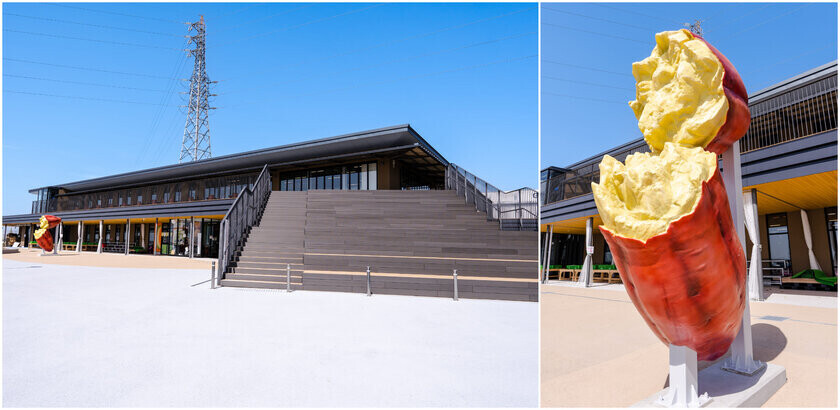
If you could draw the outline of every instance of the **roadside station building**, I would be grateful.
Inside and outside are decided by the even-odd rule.
[[[63,251],[133,253],[218,259],[220,283],[227,286],[285,288],[287,281],[295,288],[366,292],[367,283],[358,281],[370,265],[373,292],[453,297],[453,270],[458,268],[460,296],[529,300],[536,300],[537,191],[526,188],[505,193],[446,160],[409,125],[401,125],[86,180],[34,188],[30,214],[3,216],[4,234],[11,226],[25,247],[36,246],[33,236],[40,215],[53,214],[64,220],[54,234],[57,247]]]
[[[748,133],[740,141],[743,186],[746,197],[757,205],[763,276],[765,285],[797,282],[790,276],[815,266],[830,276],[837,276],[837,61],[808,71],[750,95],[751,124]],[[608,246],[597,228],[601,223],[591,191],[591,182],[598,182],[600,161],[606,153],[623,162],[628,155],[649,150],[644,140],[640,138],[565,167],[549,167],[541,171],[541,240],[542,264],[546,264],[545,253],[549,253],[548,265],[556,269],[582,265],[586,256],[587,222],[591,220],[592,265],[613,265],[613,259]],[[746,234],[748,255],[753,243]],[[553,279],[557,273],[551,273],[548,279]]]

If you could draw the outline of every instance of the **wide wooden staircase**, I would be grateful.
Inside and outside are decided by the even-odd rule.
[[[485,214],[468,205],[452,191],[382,191],[342,191],[272,192],[259,225],[252,229],[237,259],[222,281],[222,286],[231,286],[286,289],[286,264],[291,268],[291,288],[295,289],[367,293],[367,268],[371,267],[371,293],[450,297],[454,295],[453,269],[458,271],[458,297],[537,301],[537,233],[532,231],[502,231],[498,221],[488,221]]]

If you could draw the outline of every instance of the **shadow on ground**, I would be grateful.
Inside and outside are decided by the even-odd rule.
[[[770,324],[759,323],[752,325],[753,351],[754,359],[764,362],[770,362],[776,358],[784,350],[787,345],[787,339],[783,332],[777,327]],[[702,370],[715,364],[731,356],[731,350],[723,356],[713,361],[698,361],[698,371]],[[668,375],[666,374],[663,388],[669,387]],[[754,380],[758,380],[757,376]]]

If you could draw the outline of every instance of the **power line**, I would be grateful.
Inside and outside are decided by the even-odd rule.
[[[179,24],[184,24],[184,22],[174,20],[170,20],[156,17],[152,17],[136,15],[132,14],[108,11],[93,9],[82,7],[61,3],[46,3],[44,4],[60,7],[62,7],[83,10],[92,12],[130,17],[142,19],[151,20],[174,23]]]
[[[216,47],[220,47],[226,45],[233,44],[254,38],[294,29],[317,23],[336,18],[356,13],[385,5],[381,3],[370,6],[368,6],[337,14],[306,22],[296,25],[286,27],[279,29],[257,34],[237,40],[222,43],[217,45]]]
[[[676,24],[681,27],[683,23],[673,20],[659,16],[652,15],[643,13],[636,11],[620,8],[599,3],[593,3],[593,5],[600,7],[619,11],[630,14],[641,16],[658,20],[672,24]]]
[[[122,103],[134,104],[143,105],[151,105],[156,106],[161,104],[133,101],[124,100],[104,99],[100,98],[77,96],[67,95],[63,95],[44,93],[40,93],[23,91],[13,90],[8,90],[4,89],[3,92],[6,93],[22,94],[26,95],[43,96],[82,100],[97,101],[105,102]]]
[[[134,90],[144,91],[159,92],[164,92],[164,90],[143,88],[128,87],[106,84],[99,83],[81,82],[57,79],[38,77],[19,75],[12,74],[8,74],[4,73],[3,76],[6,77],[18,78],[35,80],[42,81],[63,83],[81,85],[114,88]]]
[[[489,62],[439,71],[434,72],[417,74],[398,78],[375,82],[364,83],[348,87],[338,88],[311,93],[307,93],[289,96],[291,98],[296,98],[300,97],[325,94],[353,89],[366,86],[377,85],[407,80],[432,76],[468,70],[501,64],[515,62],[537,57],[537,54],[496,60]],[[263,102],[252,102],[232,105],[227,107],[228,108],[245,105],[258,104]]]
[[[283,15],[291,13],[298,10],[314,7],[314,4],[305,5],[297,7],[274,14],[267,16],[262,16],[258,18],[249,20],[230,26],[223,26],[214,32],[220,32],[243,26],[257,21],[267,20],[273,18]]]
[[[653,30],[647,27],[638,26],[617,21],[602,18],[579,13],[556,9],[548,7],[543,6],[542,9],[564,14],[582,17],[594,20],[602,21],[627,27],[638,29],[646,31],[651,31]]]
[[[135,157],[136,163],[140,164],[145,157],[148,150],[149,144],[153,141],[157,141],[157,133],[167,105],[165,105],[171,98],[176,86],[179,82],[176,76],[185,66],[187,59],[187,54],[183,53],[178,61],[175,65],[167,83],[166,93],[161,97],[160,104],[153,117],[149,135],[144,141],[143,147],[139,155]],[[189,39],[184,43],[184,49],[189,45]]]
[[[80,25],[85,26],[118,30],[141,33],[175,37],[181,38],[184,36],[170,33],[159,32],[139,30],[120,27],[85,23],[66,20],[43,17],[34,16],[11,13],[4,13],[5,16],[11,16],[20,17],[37,20],[49,21],[63,23]]]
[[[599,36],[629,41],[644,44],[650,44],[650,42],[625,37],[602,33],[594,31],[587,30],[551,23],[545,22],[540,23],[544,25],[562,28],[569,30],[581,32]]]
[[[162,79],[171,79],[168,77],[140,73],[136,73],[117,71],[100,69],[68,65],[59,64],[42,62],[27,60],[3,57],[3,60],[23,63],[41,65],[87,71],[100,72],[124,75],[133,76]]]
[[[806,4],[789,11],[786,13],[770,18],[750,27],[740,30],[732,34],[728,37],[736,36],[744,32],[750,31],[758,27],[777,19],[794,13],[810,5],[806,3]]]
[[[433,51],[421,54],[390,60],[376,64],[364,65],[322,74],[313,75],[296,79],[283,81],[270,84],[266,84],[254,87],[238,90],[235,92],[239,92],[251,89],[262,89],[268,86],[297,82],[308,79],[334,75],[348,72],[380,67],[396,63],[414,60],[434,55],[438,55],[461,50],[491,44],[535,34],[538,32],[529,32],[488,40],[447,49]]]
[[[60,35],[45,33],[40,33],[8,29],[3,29],[3,31],[38,36],[57,38],[86,41],[124,46],[129,46],[149,48],[172,50],[182,51],[175,48],[142,44],[133,43],[117,42],[104,40],[84,38]]]
[[[274,72],[279,68],[289,68],[304,65],[310,63],[321,62],[335,58],[375,49],[404,42],[410,40],[427,37],[432,35],[465,27],[521,13],[530,10],[538,8],[534,6],[521,9],[471,21],[441,28],[430,31],[411,35],[393,40],[388,41],[339,53],[334,54],[315,60],[308,60],[295,64],[276,67],[269,71],[264,71],[253,73],[251,75],[269,72]],[[245,76],[240,76],[227,79],[241,78]]]
[[[560,81],[578,84],[582,84],[600,87],[609,88],[627,91],[631,90],[635,92],[635,88],[627,87],[621,87],[600,83],[587,82],[585,81],[567,79],[558,77],[543,75],[542,78],[545,78]]]
[[[632,75],[625,72],[621,72],[611,71],[593,67],[572,64],[550,60],[542,59],[541,61],[544,63],[556,64],[557,65],[562,65],[585,70],[601,72],[616,75],[633,77]]]
[[[620,102],[616,101],[599,99],[595,98],[587,97],[583,97],[552,92],[546,91],[542,91],[542,94],[557,96],[574,99],[587,101],[600,102],[605,103],[627,105],[627,102]]]

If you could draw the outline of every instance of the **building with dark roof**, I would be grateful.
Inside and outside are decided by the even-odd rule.
[[[744,192],[753,197],[757,205],[761,248],[765,283],[795,282],[792,276],[813,266],[809,257],[809,248],[805,236],[809,233],[813,240],[810,248],[823,272],[836,277],[837,269],[837,61],[813,69],[749,95],[751,118],[750,130],[740,141],[742,181]],[[601,223],[591,190],[591,183],[599,180],[599,163],[605,154],[622,161],[630,154],[650,151],[643,137],[561,168],[553,167],[543,170],[541,181],[541,199],[542,263],[551,267],[549,279],[559,275],[569,279],[584,261],[587,229],[592,234],[594,247],[592,262],[605,270],[613,263],[609,249],[597,228]],[[591,279],[610,281],[609,276],[596,270],[597,277]],[[753,243],[747,239],[747,250]]]
[[[485,297],[536,300],[536,236],[537,192],[526,188],[509,192],[501,191],[446,160],[409,125],[401,125],[114,175],[35,188],[29,191],[36,196],[29,214],[3,216],[4,231],[11,226],[23,246],[36,246],[33,236],[39,216],[51,213],[64,221],[54,232],[58,250],[130,253],[217,258],[221,285],[256,287],[293,287],[305,289],[368,291],[356,281],[370,265],[373,289],[381,293],[402,293],[453,296],[453,270],[459,269],[461,297]]]

